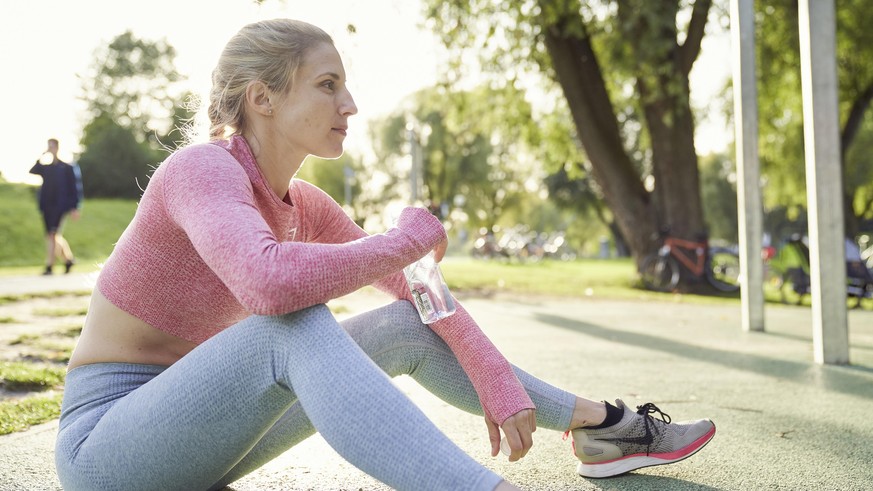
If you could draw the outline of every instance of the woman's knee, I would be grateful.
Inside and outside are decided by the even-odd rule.
[[[277,316],[278,318],[294,322],[298,322],[310,320],[320,320],[328,318],[332,320],[335,318],[326,304],[317,304],[312,306],[296,311]]]
[[[395,340],[402,343],[414,340],[429,339],[438,340],[439,338],[428,326],[422,323],[415,307],[408,300],[398,300],[392,303],[345,320],[340,322],[350,335],[357,340],[376,339],[388,342]]]
[[[251,322],[257,324],[280,327],[301,325],[326,322],[336,322],[335,318],[328,307],[324,304],[318,304],[297,311],[276,315],[254,315],[242,322]]]
[[[331,326],[335,326],[337,331],[341,330],[338,323],[326,305],[320,304],[293,312],[279,315],[252,315],[218,334],[207,342],[224,344],[231,341],[231,338],[241,338],[236,340],[246,345],[257,345],[267,349],[286,347],[294,339],[304,335],[309,332],[320,332],[325,333],[331,331]]]
[[[423,324],[416,308],[413,303],[405,299],[401,299],[392,303],[387,306],[395,316],[403,319],[404,324],[409,324],[413,329],[426,328],[429,330],[425,324]]]
[[[442,339],[426,325],[422,323],[414,306],[409,301],[401,300],[346,320],[341,323],[348,333],[370,358],[391,376],[410,374],[424,361],[436,354],[443,356],[451,355],[451,351]]]

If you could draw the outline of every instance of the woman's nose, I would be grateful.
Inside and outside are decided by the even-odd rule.
[[[349,116],[357,114],[358,110],[353,98],[350,92],[346,90],[346,95],[343,99],[340,105],[340,113],[345,116]]]

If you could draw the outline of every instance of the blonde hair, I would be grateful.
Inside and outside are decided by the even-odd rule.
[[[245,26],[227,43],[212,74],[212,88],[209,95],[208,115],[209,121],[209,136],[211,140],[221,139],[234,134],[240,134],[245,126],[245,94],[247,86],[253,81],[263,81],[273,92],[286,93],[308,50],[322,43],[334,44],[332,38],[323,30],[313,25],[300,21],[288,19],[276,19],[257,22]]]

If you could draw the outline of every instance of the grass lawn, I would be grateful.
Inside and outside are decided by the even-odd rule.
[[[0,275],[19,274],[31,274],[34,266],[43,265],[45,256],[44,230],[35,195],[36,188],[22,184],[0,183],[0,238],[0,267],[4,267]],[[64,235],[81,265],[102,261],[108,256],[118,238],[127,226],[135,212],[136,202],[132,200],[104,199],[85,199],[80,221],[66,220]]]
[[[39,364],[20,361],[18,362],[0,362],[0,380],[4,389],[19,391],[24,389],[37,390],[43,390],[63,383],[65,376],[65,367],[62,366]]]
[[[50,420],[59,417],[62,395],[61,391],[47,394],[38,394],[18,399],[0,401],[0,436],[14,432],[26,430],[32,425],[39,424]]]
[[[576,297],[699,302],[738,302],[740,297],[716,297],[653,292],[639,288],[633,259],[579,259],[572,261],[544,261],[533,263],[516,263],[478,260],[464,257],[448,257],[440,264],[450,290],[487,293],[505,293],[529,295],[542,295]]]

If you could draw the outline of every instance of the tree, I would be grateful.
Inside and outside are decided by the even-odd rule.
[[[138,198],[152,169],[183,139],[174,131],[193,115],[182,103],[188,94],[180,94],[175,84],[182,79],[174,67],[175,50],[164,41],[150,41],[137,38],[128,30],[96,50],[94,64],[89,74],[82,78],[83,98],[87,101],[89,120],[84,127],[81,142],[85,150],[79,159],[86,195]]]
[[[733,244],[738,242],[738,210],[735,167],[733,159],[721,154],[711,154],[701,158],[700,168],[701,174],[701,192],[704,212],[708,226],[709,236],[714,239],[720,239],[729,243]]]
[[[408,173],[411,145],[420,146],[423,183],[423,198],[438,214],[457,205],[463,210],[471,228],[485,227],[491,229],[504,211],[518,206],[526,194],[525,181],[529,178],[536,180],[528,144],[532,137],[526,132],[531,128],[529,108],[512,85],[497,88],[481,87],[467,91],[451,91],[439,86],[423,90],[412,96],[407,106],[376,125],[375,148],[378,160],[386,161],[406,158],[406,169],[395,171],[392,187],[398,187],[399,177]],[[496,106],[514,107],[513,114],[497,114],[489,109]]]
[[[574,122],[575,133],[590,163],[590,171],[638,263],[658,246],[658,231],[668,227],[675,236],[692,239],[706,230],[701,200],[697,157],[694,146],[694,120],[690,103],[689,73],[698,55],[712,1],[640,0],[582,2],[566,0],[449,0],[427,0],[427,16],[433,28],[441,34],[446,45],[458,49],[478,49],[486,60],[482,69],[508,74],[510,78],[524,76],[520,71],[531,70],[545,75],[558,84]],[[640,143],[642,151],[633,151],[628,144],[632,139]],[[629,136],[644,133],[645,138]]]
[[[83,91],[92,120],[104,114],[110,116],[120,125],[144,135],[157,131],[164,132],[170,123],[179,94],[172,92],[174,84],[182,79],[174,67],[175,49],[164,40],[152,41],[137,38],[131,31],[126,31],[113,39],[108,45],[99,47],[95,53],[95,63],[88,77],[83,78]]]
[[[94,119],[84,128],[81,142],[85,150],[79,159],[79,163],[83,176],[83,188],[85,196],[117,197],[135,199],[139,198],[146,185],[152,169],[159,159],[148,143],[139,141],[132,130],[122,126],[105,114]]]
[[[758,51],[761,148],[760,152],[763,172],[768,178],[768,204],[775,208],[789,208],[789,215],[804,210],[806,204],[801,91],[797,0],[777,0],[758,4],[756,31]],[[847,236],[853,237],[858,234],[863,220],[873,218],[873,161],[869,157],[873,151],[873,112],[870,108],[873,97],[873,66],[869,61],[873,56],[873,12],[864,0],[838,0],[837,5],[837,62],[841,127],[840,131],[843,174],[845,227]]]
[[[572,126],[573,122],[565,111],[554,111],[539,117],[541,139],[538,146],[539,150],[538,157],[550,174],[544,180],[552,202],[562,209],[575,211],[578,216],[594,216],[596,220],[603,224],[610,233],[619,257],[625,257],[630,255],[626,242],[611,213],[604,204],[602,193],[590,172],[591,165],[579,147],[578,141],[571,137],[574,133]]]
[[[605,209],[596,185],[590,177],[572,178],[571,173],[578,169],[578,166],[568,165],[546,177],[545,182],[552,202],[561,209],[574,211],[579,215],[584,216],[589,213],[593,214],[597,220],[605,226],[612,236],[618,257],[627,257],[629,253],[623,236],[615,223],[610,217],[609,211]]]

